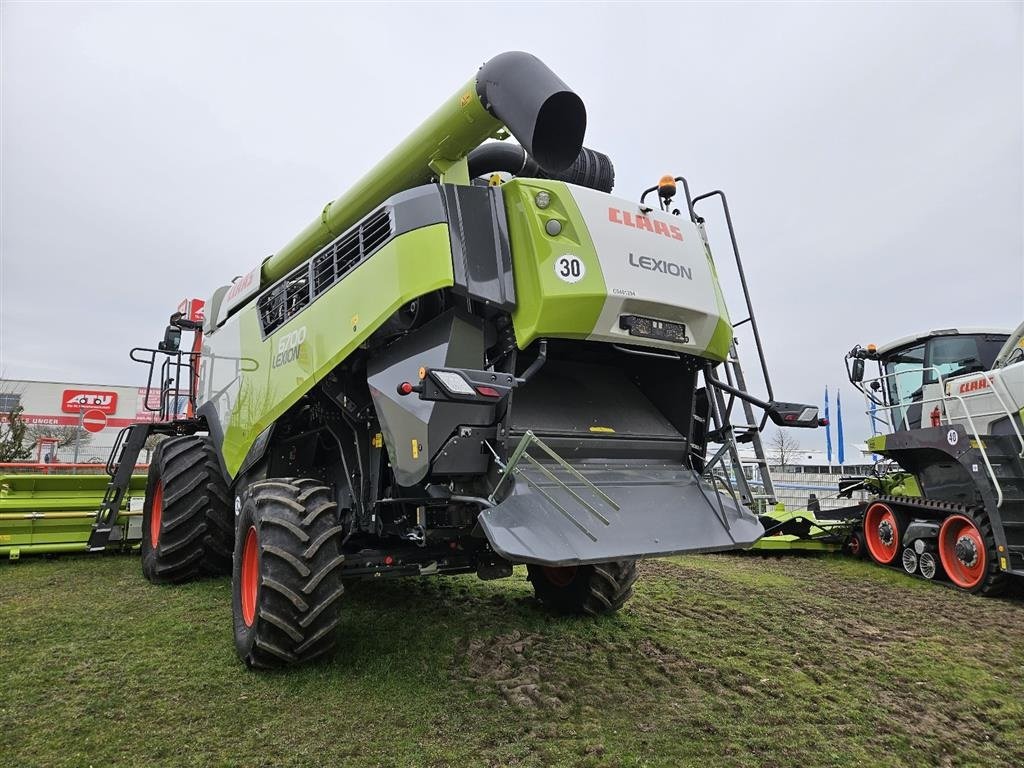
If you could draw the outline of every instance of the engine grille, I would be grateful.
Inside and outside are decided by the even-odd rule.
[[[304,309],[368,258],[393,236],[393,224],[389,209],[381,208],[371,214],[356,226],[334,240],[306,262],[264,293],[257,301],[257,308],[264,336],[268,336]]]

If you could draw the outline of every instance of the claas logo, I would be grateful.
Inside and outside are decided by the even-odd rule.
[[[97,410],[108,415],[115,414],[117,406],[117,392],[73,389],[64,391],[62,398],[62,411],[66,413],[78,413],[85,410]]]
[[[959,388],[959,393],[962,394],[984,389],[989,387],[989,383],[987,378],[982,378],[962,383]]]
[[[683,241],[683,235],[678,226],[667,224],[659,220],[639,214],[634,214],[624,210],[609,206],[608,213],[609,221],[620,225],[644,230],[679,241]]]

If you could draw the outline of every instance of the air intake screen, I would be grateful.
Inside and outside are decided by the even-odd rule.
[[[363,262],[392,237],[393,227],[389,211],[382,208],[371,214],[358,225],[336,239],[315,255],[311,260],[294,271],[260,297],[257,306],[264,336],[269,335],[297,314]]]

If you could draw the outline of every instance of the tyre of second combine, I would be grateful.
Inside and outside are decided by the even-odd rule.
[[[255,483],[246,491],[237,520],[233,572],[233,611],[236,652],[248,667],[266,668],[305,662],[330,653],[335,645],[335,630],[340,618],[340,598],[342,594],[340,540],[343,528],[338,522],[337,507],[330,489],[315,480],[268,480]]]
[[[141,551],[143,574],[152,583],[178,583],[206,575],[220,575],[230,572],[234,528],[230,494],[209,441],[203,436],[184,436],[165,440],[158,444],[151,459],[143,511]]]

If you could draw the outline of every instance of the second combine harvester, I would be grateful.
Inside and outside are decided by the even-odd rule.
[[[211,296],[202,326],[175,316],[160,349],[132,352],[137,359],[161,362],[160,381],[167,401],[189,391],[190,418],[135,425],[126,432],[111,467],[114,477],[91,537],[92,550],[105,547],[120,503],[122,477],[149,433],[167,433],[152,463],[143,523],[142,570],[152,582],[172,582],[232,570],[237,653],[251,667],[311,660],[334,647],[344,577],[477,572],[483,579],[509,576],[515,563],[525,563],[539,600],[560,611],[592,613],[614,612],[630,596],[638,557],[747,547],[764,532],[757,519],[715,473],[735,449],[728,414],[735,397],[761,407],[776,424],[817,427],[816,407],[756,400],[714,370],[729,360],[734,338],[712,257],[687,190],[685,216],[669,209],[676,184],[667,178],[657,190],[657,208],[610,196],[614,172],[607,157],[582,147],[587,116],[581,99],[534,56],[509,52],[492,59],[398,147],[280,251]],[[196,332],[192,350],[179,352],[181,329]],[[483,142],[512,134],[522,147]],[[742,436],[755,438],[758,425],[743,425]],[[708,459],[709,441],[726,447]]]

